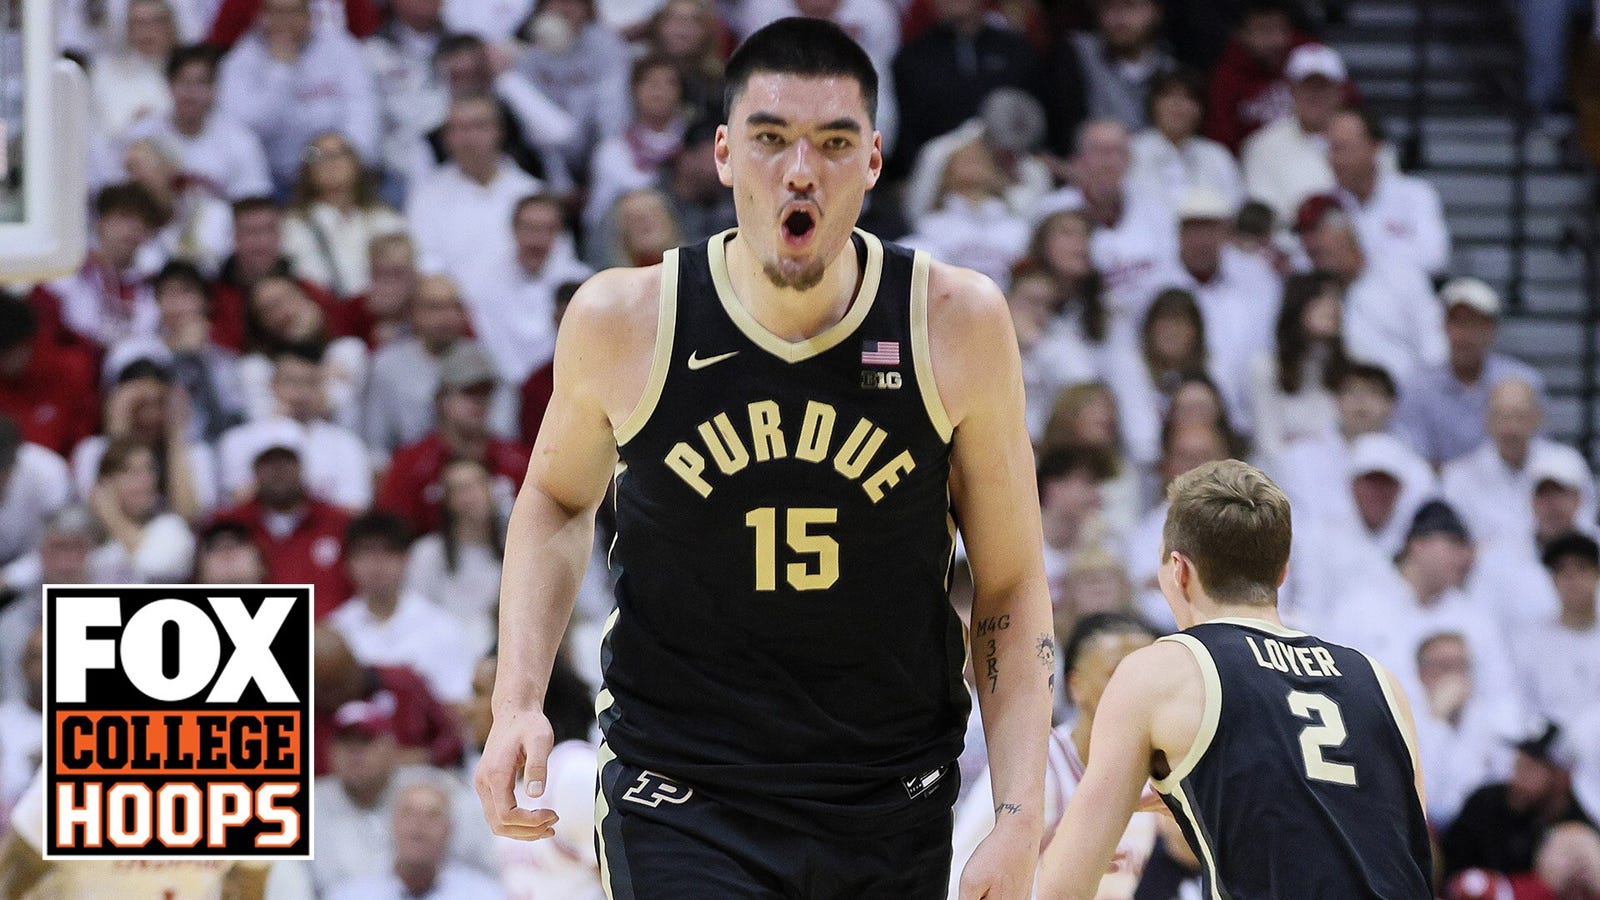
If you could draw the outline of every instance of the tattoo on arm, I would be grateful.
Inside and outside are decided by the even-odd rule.
[[[1053,691],[1055,680],[1055,643],[1052,636],[1047,633],[1042,633],[1036,643],[1036,653],[1042,664],[1049,672],[1048,681],[1050,689]]]
[[[975,631],[978,638],[988,637],[983,654],[985,667],[980,678],[988,682],[988,692],[992,694],[997,689],[998,677],[997,642],[994,635],[1011,627],[1009,614],[978,620]]]
[[[1003,802],[995,806],[995,812],[997,816],[1001,814],[1019,814],[1021,810],[1020,804]]]

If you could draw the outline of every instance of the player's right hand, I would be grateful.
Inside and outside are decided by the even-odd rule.
[[[547,773],[547,761],[553,745],[553,734],[550,724],[541,711],[531,710],[512,714],[495,714],[481,759],[475,772],[474,783],[488,823],[494,834],[529,841],[553,836],[557,816],[553,810],[545,808],[526,809],[518,806],[515,794],[516,779],[519,773],[523,776],[525,790],[530,797],[537,799],[543,794]]]

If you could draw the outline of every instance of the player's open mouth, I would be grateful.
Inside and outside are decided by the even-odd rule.
[[[804,247],[815,232],[815,218],[813,213],[805,209],[792,209],[782,217],[782,232],[785,245],[794,248]]]

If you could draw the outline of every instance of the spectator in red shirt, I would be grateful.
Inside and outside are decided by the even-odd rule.
[[[496,373],[486,354],[474,344],[462,341],[447,353],[440,367],[434,431],[420,441],[397,450],[380,487],[377,507],[401,515],[419,534],[438,530],[443,490],[439,480],[447,463],[457,458],[481,462],[491,474],[497,503],[507,515],[513,498],[526,473],[530,450],[519,442],[495,439],[488,430],[489,400],[495,386]]]
[[[521,388],[519,421],[521,438],[525,444],[532,448],[553,392],[553,358],[532,373]],[[582,284],[577,281],[569,281],[557,287],[554,298],[553,317],[557,331],[570,301]]]
[[[320,286],[295,276],[282,244],[282,209],[269,197],[247,197],[232,203],[234,252],[225,259],[211,288],[212,342],[234,351],[245,350],[248,297],[256,283],[269,276],[291,277],[302,291],[322,306],[329,316],[330,332],[341,335],[349,332],[343,319],[353,317],[353,311]]]
[[[1284,68],[1289,52],[1298,45],[1313,42],[1313,38],[1294,29],[1287,0],[1251,0],[1246,7],[1241,24],[1219,59],[1211,77],[1206,136],[1223,144],[1237,154],[1246,138],[1257,129],[1289,113],[1291,101]]]
[[[99,406],[92,363],[86,356],[41,341],[37,312],[29,303],[0,289],[0,412],[16,422],[25,440],[48,448],[65,457],[79,441],[95,432]]]
[[[339,508],[310,497],[303,479],[300,456],[303,433],[295,427],[262,430],[261,442],[253,455],[254,499],[218,514],[217,520],[245,524],[265,557],[268,582],[282,584],[310,584],[314,586],[315,613],[318,620],[347,600],[352,591],[342,561],[342,539],[351,517]]]
[[[222,49],[228,49],[252,26],[266,4],[263,0],[222,0],[205,42]],[[370,0],[343,0],[346,26],[351,35],[357,38],[366,38],[376,32],[383,20],[377,4]]]
[[[453,767],[461,763],[463,740],[455,711],[432,696],[420,676],[407,667],[362,666],[337,631],[325,625],[317,627],[314,636],[314,681],[316,685],[314,719],[316,753],[315,774],[327,775],[331,767],[331,747],[336,734],[343,733],[366,717],[353,715],[360,709],[379,710],[387,714],[376,718],[385,720],[399,745],[400,763]]]

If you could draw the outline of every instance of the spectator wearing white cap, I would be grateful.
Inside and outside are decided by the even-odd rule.
[[[1532,489],[1528,500],[1533,522],[1533,532],[1517,532],[1495,535],[1481,542],[1471,587],[1472,592],[1492,608],[1508,628],[1555,616],[1559,607],[1555,586],[1540,559],[1553,541],[1573,533],[1596,536],[1596,481],[1581,453],[1568,446],[1554,443],[1545,446],[1529,460],[1527,480]]]
[[[322,418],[325,379],[320,362],[301,352],[286,348],[277,353],[273,361],[272,390],[279,415],[242,424],[224,433],[219,442],[222,487],[236,502],[246,498],[253,480],[252,469],[256,458],[268,447],[280,444],[298,449],[304,470],[305,483],[312,496],[352,512],[367,508],[373,498],[373,483],[366,445],[353,432]]]
[[[1432,276],[1442,272],[1449,264],[1450,238],[1438,191],[1431,183],[1421,178],[1400,173],[1380,163],[1385,137],[1381,121],[1369,111],[1349,109],[1334,114],[1327,127],[1328,159],[1337,187],[1337,195],[1354,221],[1365,249],[1372,253],[1392,252],[1402,254]]]
[[[1534,712],[1563,726],[1578,720],[1600,695],[1600,623],[1597,619],[1597,593],[1600,589],[1600,546],[1589,536],[1573,533],[1552,540],[1544,549],[1541,560],[1550,577],[1559,608],[1512,631],[1511,648],[1519,676]]]
[[[1291,51],[1285,66],[1293,107],[1292,113],[1258,130],[1243,144],[1241,158],[1247,196],[1271,206],[1279,222],[1292,222],[1302,201],[1309,196],[1331,190],[1336,182],[1327,158],[1326,128],[1344,98],[1347,73],[1343,60],[1336,51],[1324,44],[1304,44]]]
[[[1521,380],[1543,396],[1543,379],[1531,366],[1493,349],[1503,305],[1497,291],[1480,279],[1464,275],[1446,282],[1437,294],[1445,310],[1444,328],[1449,354],[1443,363],[1420,367],[1403,383],[1396,423],[1401,433],[1423,456],[1436,465],[1446,464],[1475,450],[1487,436],[1485,420],[1490,392],[1509,380]]]
[[[1394,671],[1411,696],[1424,696],[1418,673],[1417,652],[1425,638],[1441,632],[1459,633],[1465,640],[1471,655],[1475,680],[1485,693],[1521,700],[1502,633],[1491,614],[1461,589],[1473,563],[1473,546],[1464,524],[1448,504],[1435,500],[1424,503],[1411,520],[1396,562],[1347,585],[1322,616],[1320,629],[1329,639],[1362,649]]]
[[[1535,465],[1541,456],[1576,452],[1540,435],[1542,412],[1539,396],[1527,382],[1511,378],[1490,391],[1486,418],[1488,437],[1476,450],[1442,467],[1445,496],[1459,509],[1472,534],[1480,541],[1507,539],[1525,540],[1535,532],[1531,500],[1535,485],[1532,479],[1544,464]]]
[[[1320,627],[1320,620],[1345,616],[1338,600],[1375,576],[1392,568],[1392,561],[1402,549],[1416,512],[1439,493],[1433,471],[1392,435],[1370,431],[1352,438],[1347,448],[1345,465],[1337,470],[1335,490],[1293,482],[1297,496],[1317,496],[1304,511],[1295,508],[1295,526],[1301,538],[1295,542],[1283,603],[1286,614],[1302,627]],[[1321,477],[1325,483],[1330,473],[1322,472]]]
[[[1413,706],[1417,729],[1418,756],[1424,773],[1428,819],[1435,828],[1449,827],[1468,796],[1483,784],[1500,781],[1509,775],[1513,757],[1512,744],[1524,726],[1520,706],[1511,698],[1486,691],[1480,686],[1468,641],[1459,632],[1443,631],[1424,637],[1416,651],[1416,669],[1422,692]]]
[[[1258,257],[1246,253],[1231,243],[1233,207],[1229,200],[1211,185],[1201,184],[1188,188],[1178,206],[1180,267],[1176,285],[1192,291],[1202,312],[1210,369],[1229,402],[1229,407],[1242,431],[1250,431],[1252,426],[1246,389],[1252,360],[1272,347],[1271,323],[1278,318],[1282,289],[1278,276]]]
[[[1231,216],[1244,201],[1244,185],[1238,164],[1227,148],[1199,134],[1205,110],[1204,82],[1195,73],[1181,69],[1156,75],[1150,82],[1147,104],[1150,124],[1131,138],[1131,179],[1156,187],[1171,206],[1179,207],[1192,190],[1204,188],[1219,194],[1227,205],[1226,215]]]
[[[1381,365],[1403,384],[1417,368],[1442,364],[1448,356],[1442,309],[1423,270],[1400,255],[1368,253],[1363,247],[1351,220],[1333,196],[1318,195],[1307,199],[1296,213],[1295,228],[1314,267],[1336,274],[1346,282],[1343,327],[1344,347],[1351,358]]]

